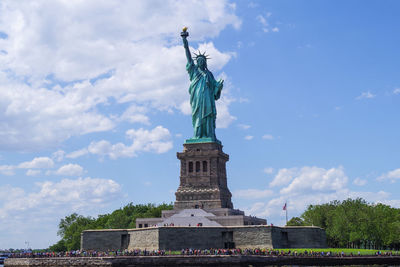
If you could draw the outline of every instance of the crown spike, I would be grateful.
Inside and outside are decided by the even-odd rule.
[[[191,57],[194,59],[199,59],[197,58],[202,57],[206,59],[212,59],[209,57],[210,56],[206,54],[206,51],[205,51],[202,53],[199,49],[197,52],[195,51],[192,52],[194,56]]]

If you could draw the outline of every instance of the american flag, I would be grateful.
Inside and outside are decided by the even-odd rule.
[[[285,203],[283,207],[283,210],[286,210],[287,208],[287,203]]]

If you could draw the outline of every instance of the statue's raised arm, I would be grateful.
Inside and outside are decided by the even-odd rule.
[[[181,36],[183,40],[183,44],[185,49],[186,56],[188,63],[193,61],[192,57],[191,56],[191,52],[190,52],[188,43],[187,38],[189,35],[189,33],[187,31],[187,27],[184,27],[181,33]]]

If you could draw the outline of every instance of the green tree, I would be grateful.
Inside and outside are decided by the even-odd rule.
[[[49,247],[49,250],[56,252],[60,252],[68,250],[67,249],[67,248],[63,239],[60,240],[55,244]]]
[[[301,216],[304,225],[313,225],[321,227],[326,230],[328,245],[332,247],[338,247],[361,248],[359,247],[380,249],[385,248],[399,248],[400,244],[400,210],[383,204],[370,204],[360,198],[355,199],[349,199],[342,201],[333,201],[329,203],[318,205],[310,205]]]
[[[58,235],[61,236],[66,249],[68,250],[79,249],[80,245],[81,232],[84,230],[90,229],[95,221],[95,219],[91,217],[85,217],[75,213],[65,217],[65,218],[60,220]]]
[[[304,221],[299,217],[293,217],[287,222],[287,226],[304,226]]]
[[[145,204],[134,205],[130,203],[127,205],[114,211],[110,214],[99,215],[97,219],[90,217],[86,217],[73,213],[60,220],[58,234],[62,239],[48,249],[52,251],[56,251],[75,250],[80,248],[80,240],[82,231],[90,229],[117,229],[136,228],[135,224],[136,218],[155,217],[161,217],[161,210],[169,210],[173,208],[173,205],[164,203],[160,205],[149,204],[143,205]]]

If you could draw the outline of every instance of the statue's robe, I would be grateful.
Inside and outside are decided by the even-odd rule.
[[[207,70],[202,70],[192,61],[187,63],[186,68],[189,74],[191,83],[189,88],[191,109],[192,109],[192,123],[194,131],[194,138],[211,138],[216,141],[215,132],[215,127],[216,113],[215,100],[219,100],[223,84],[222,82],[217,82],[211,72]]]

